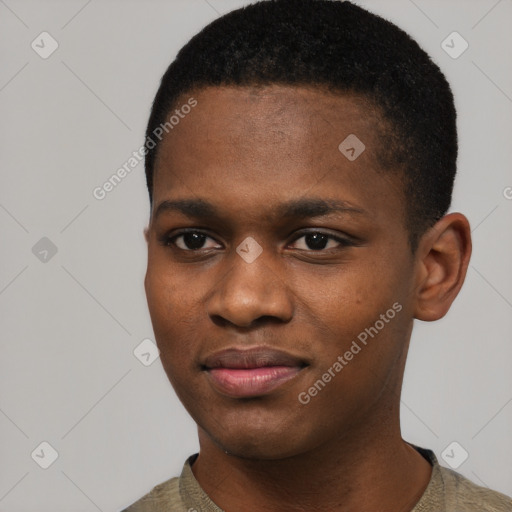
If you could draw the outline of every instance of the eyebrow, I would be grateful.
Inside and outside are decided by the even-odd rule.
[[[289,201],[279,204],[269,209],[268,217],[300,218],[301,219],[323,216],[335,213],[352,214],[368,214],[365,210],[354,206],[345,201],[313,198],[304,198]],[[219,209],[209,202],[202,199],[181,199],[179,200],[165,200],[159,203],[155,210],[154,217],[155,221],[163,212],[178,212],[188,217],[199,219],[217,218],[221,217]]]

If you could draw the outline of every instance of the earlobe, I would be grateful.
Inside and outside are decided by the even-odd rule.
[[[448,311],[453,301],[458,294],[464,282],[471,254],[471,233],[469,223],[466,217],[459,213],[451,213],[441,219],[422,237],[417,251],[418,263],[415,294],[416,302],[414,318],[426,321],[433,321],[442,318]]]

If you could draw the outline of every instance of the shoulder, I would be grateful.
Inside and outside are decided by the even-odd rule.
[[[208,497],[195,479],[191,466],[197,457],[197,453],[188,458],[185,462],[180,476],[169,479],[155,486],[150,492],[121,512],[196,512],[199,510],[210,510],[213,512],[222,512]]]
[[[453,470],[439,466],[441,479],[442,479],[446,501],[448,506],[448,510],[454,510],[468,512],[512,512],[512,498],[500,493],[478,485]]]
[[[186,511],[185,506],[180,496],[179,487],[179,479],[177,476],[155,486],[150,492],[121,512],[158,512],[168,510],[170,506],[173,506],[172,510],[177,512]]]
[[[414,508],[412,512],[512,512],[512,499],[503,494],[478,485],[462,475],[451,469],[441,466],[432,450],[421,448],[415,445],[411,445],[432,465],[432,473],[430,481],[423,495]]]

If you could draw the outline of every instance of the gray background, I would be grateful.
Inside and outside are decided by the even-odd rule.
[[[0,70],[1,150],[0,222],[1,236],[0,297],[1,331],[0,382],[0,512],[117,511],[160,482],[179,473],[186,457],[198,449],[194,424],[177,400],[158,360],[147,367],[132,353],[142,340],[153,337],[143,286],[147,253],[142,233],[150,214],[142,162],[101,202],[91,195],[142,145],[149,108],[161,76],[181,46],[204,25],[229,10],[248,3],[240,0],[114,1],[43,1],[0,0],[1,66]],[[453,209],[466,213],[473,225],[474,253],[464,289],[446,318],[433,324],[417,322],[406,372],[402,412],[404,438],[434,450],[439,458],[452,441],[459,443],[451,454],[454,460],[470,454],[458,471],[479,483],[512,495],[512,371],[512,267],[512,171],[512,73],[510,68],[512,0],[434,1],[372,1],[357,2],[409,31],[441,67],[452,84],[459,113],[460,158]],[[470,44],[468,50],[455,60],[440,45],[455,30]],[[45,60],[30,45],[46,30],[60,46]],[[52,455],[40,442],[47,441],[59,456],[46,470],[39,466]],[[57,247],[57,254],[40,252],[49,246],[45,236]]]

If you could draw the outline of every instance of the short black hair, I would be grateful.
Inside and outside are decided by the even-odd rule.
[[[328,0],[264,0],[235,10],[215,20],[196,35],[182,48],[163,76],[153,104],[146,132],[146,143],[157,127],[163,125],[180,96],[188,92],[210,86],[262,86],[276,84],[322,88],[338,94],[354,94],[361,97],[380,113],[387,129],[380,131],[379,165],[382,169],[400,172],[400,182],[404,192],[406,220],[412,250],[416,250],[418,238],[448,211],[456,172],[457,146],[456,111],[452,91],[442,71],[408,34],[392,23],[348,1]],[[157,145],[145,154],[145,170],[151,205],[154,168],[158,150]]]

